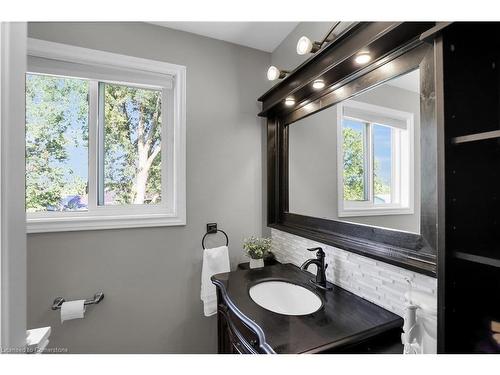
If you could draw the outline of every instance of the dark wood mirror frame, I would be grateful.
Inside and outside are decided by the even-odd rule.
[[[435,277],[438,245],[444,244],[438,223],[442,223],[442,202],[444,195],[444,183],[439,179],[443,174],[443,133],[436,114],[436,86],[434,33],[440,29],[439,24],[428,22],[412,23],[359,22],[353,26],[291,73],[288,77],[259,98],[263,109],[260,115],[267,118],[267,132],[268,226],[398,266]],[[420,68],[421,102],[421,148],[426,151],[421,153],[421,191],[421,235],[416,234],[300,215],[288,212],[288,125],[407,72]],[[361,68],[354,63],[355,54],[363,50],[369,50],[373,61]],[[312,82],[320,77],[326,84],[324,89],[312,90]],[[290,107],[284,106],[284,99],[292,95],[298,104]]]

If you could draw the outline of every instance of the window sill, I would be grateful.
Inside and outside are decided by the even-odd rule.
[[[186,218],[169,214],[148,214],[110,215],[104,216],[78,215],[54,218],[27,218],[27,233],[36,233],[57,232],[72,231],[95,230],[130,228],[159,227],[164,226],[179,226],[186,225]]]
[[[365,209],[353,209],[339,210],[338,217],[354,217],[375,216],[398,215],[409,215],[414,214],[414,210],[411,208],[367,208]]]

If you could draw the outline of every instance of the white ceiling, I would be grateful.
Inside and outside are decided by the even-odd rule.
[[[418,69],[403,75],[386,83],[389,85],[418,93],[420,92],[419,73]]]
[[[149,23],[165,27],[188,32],[233,43],[253,48],[267,52],[272,52],[298,24],[298,22],[149,22]]]

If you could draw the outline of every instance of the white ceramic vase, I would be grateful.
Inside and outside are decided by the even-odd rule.
[[[251,269],[264,267],[264,261],[261,257],[261,259],[254,259],[250,258],[250,267]]]

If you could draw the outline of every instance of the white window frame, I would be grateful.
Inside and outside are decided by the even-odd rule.
[[[345,217],[376,216],[389,215],[414,214],[414,114],[389,108],[357,101],[349,100],[337,105],[337,147],[338,217]],[[381,118],[390,118],[406,124],[407,131],[392,131],[392,135],[397,134],[399,138],[392,136],[393,161],[392,165],[391,192],[396,198],[394,203],[384,204],[374,204],[373,195],[373,172],[372,131],[368,132],[366,153],[368,158],[369,169],[365,180],[368,186],[365,187],[369,199],[365,201],[353,202],[348,202],[344,200],[343,160],[344,156],[343,145],[343,118],[353,116],[344,116],[344,111],[346,107],[355,109],[359,112],[366,112],[367,119],[375,115]],[[406,152],[402,148],[403,143],[408,145]],[[362,122],[367,122],[366,119],[356,119]],[[368,122],[378,124],[376,120]]]
[[[119,73],[108,80],[98,78],[99,82],[122,84],[162,90],[162,111],[163,115],[161,132],[162,198],[160,204],[101,206],[97,205],[98,148],[99,143],[98,124],[98,82],[90,79],[89,94],[89,186],[88,211],[43,212],[27,213],[27,233],[89,230],[142,227],[186,225],[186,70],[184,66],[79,47],[29,38],[28,43],[28,56],[39,57],[57,62],[72,63],[88,66],[90,70],[94,67],[111,71],[115,69],[132,73],[121,78]],[[134,80],[134,71],[138,74],[170,76],[172,83],[171,88],[166,85],[155,86]],[[28,62],[28,73],[51,74],[47,71],[32,71]],[[63,75],[60,69],[55,69],[54,75]],[[69,71],[67,76],[79,78],[71,75]]]

